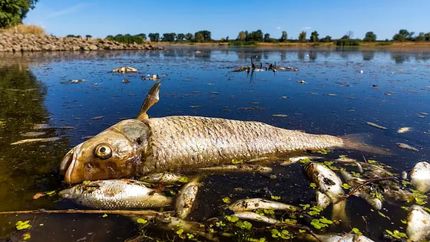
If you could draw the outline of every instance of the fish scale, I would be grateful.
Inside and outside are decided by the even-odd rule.
[[[189,116],[171,116],[160,118],[152,118],[145,121],[150,129],[148,145],[141,171],[145,173],[157,171],[175,170],[182,168],[216,165],[229,162],[233,159],[248,159],[261,156],[275,156],[298,150],[314,150],[333,147],[343,147],[343,139],[334,136],[309,134],[299,131],[283,129],[259,122],[229,120],[218,118],[212,118]]]

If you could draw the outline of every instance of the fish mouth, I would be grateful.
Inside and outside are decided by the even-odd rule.
[[[65,176],[64,177],[64,181],[69,184],[79,183],[79,182],[83,181],[82,174],[78,174],[75,170],[76,167],[78,162],[77,158],[77,154],[79,153],[80,148],[82,144],[80,144],[69,151],[65,156],[62,161],[60,165],[60,174]]]

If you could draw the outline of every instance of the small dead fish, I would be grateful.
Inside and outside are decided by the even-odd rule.
[[[138,209],[164,207],[171,205],[172,199],[154,191],[154,190],[145,186],[142,182],[128,179],[119,179],[115,180],[102,180],[83,183],[64,190],[59,193],[61,197],[72,200],[82,205],[98,209]]]
[[[412,151],[417,152],[418,152],[420,151],[416,148],[410,145],[403,143],[396,143],[399,148]]]
[[[427,241],[430,237],[430,214],[423,209],[423,207],[416,205],[414,205],[410,208],[409,213],[407,219],[407,227],[406,232],[408,236],[408,241]]]
[[[366,124],[372,127],[384,130],[387,130],[387,128],[378,124],[371,122],[366,122]]]
[[[418,162],[413,168],[410,173],[411,182],[414,187],[418,190],[424,193],[425,193],[430,190],[430,163],[429,163],[425,161],[421,161],[423,162]]]
[[[344,196],[344,192],[342,188],[342,181],[332,170],[321,164],[312,162],[307,165],[305,169],[307,175],[311,181],[315,183],[320,191],[325,194],[330,198],[332,202],[337,202],[340,198]]]
[[[11,145],[17,145],[30,143],[43,142],[54,142],[61,139],[58,137],[51,137],[47,138],[36,138],[20,140],[15,142],[11,143]]]
[[[173,184],[180,182],[187,181],[188,181],[188,178],[184,176],[182,176],[178,174],[167,172],[163,172],[165,173],[156,173],[150,174],[146,176],[140,177],[139,180],[144,182],[153,183]]]
[[[320,241],[325,242],[372,242],[374,241],[367,237],[362,235],[358,235],[351,233],[346,233],[348,234],[336,235],[338,234],[316,235],[316,236]]]
[[[397,132],[397,133],[401,134],[406,133],[411,131],[413,129],[410,127],[402,127],[398,129]]]
[[[220,166],[208,167],[199,168],[199,170],[203,171],[220,172],[253,172],[265,174],[273,172],[271,167],[257,165],[239,164],[237,165],[224,165]]]
[[[232,215],[238,217],[239,219],[248,220],[270,224],[279,224],[281,223],[279,220],[267,217],[267,216],[262,215],[252,212],[247,211],[243,212],[238,212]]]
[[[338,156],[340,157],[334,160],[335,162],[346,163],[350,163],[357,167],[358,171],[361,173],[363,173],[363,168],[361,164],[361,163],[354,159],[348,157],[344,155],[340,155],[342,156]]]
[[[286,166],[302,161],[310,161],[323,159],[323,157],[315,156],[294,156],[296,157],[292,157],[288,158],[288,161],[283,161],[285,162],[281,163],[282,166]]]
[[[104,116],[94,116],[96,117],[92,117],[91,120],[99,120],[104,118]]]
[[[125,67],[121,67],[115,68],[111,71],[113,72],[120,73],[135,73],[139,71],[136,68],[127,66],[123,66]]]
[[[176,199],[176,204],[175,206],[178,217],[182,219],[186,219],[187,217],[191,212],[194,206],[194,205],[198,191],[201,184],[199,182],[199,178],[195,178],[190,182],[183,186],[184,187],[180,190],[178,195]]]
[[[289,115],[283,114],[273,114],[272,117],[287,118],[288,116]]]
[[[236,212],[250,211],[260,209],[264,209],[283,210],[290,211],[294,212],[299,210],[298,207],[291,205],[279,202],[258,198],[253,198],[249,199],[245,199],[239,200],[235,202],[228,207],[231,211]]]

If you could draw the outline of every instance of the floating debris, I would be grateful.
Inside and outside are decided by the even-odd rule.
[[[286,118],[289,116],[286,114],[272,114],[272,117]]]
[[[58,194],[62,197],[71,200],[85,206],[100,209],[139,209],[165,207],[171,205],[172,199],[161,194],[150,188],[146,187],[143,182],[127,179],[118,179],[114,180],[103,180],[86,182],[64,190]]]
[[[408,237],[408,241],[427,241],[430,237],[430,215],[429,213],[425,211],[423,207],[416,205],[414,205],[410,208],[409,213],[407,219],[407,227],[406,232]]]
[[[176,204],[175,206],[178,217],[182,219],[186,219],[191,212],[194,207],[194,205],[199,188],[200,184],[199,182],[199,178],[195,178],[190,182],[185,185],[184,186],[179,192],[179,193],[176,199]]]
[[[28,137],[34,137],[41,136],[47,134],[44,132],[25,132],[27,133],[22,133],[21,136]]]
[[[419,191],[425,193],[429,191],[430,189],[430,163],[423,161],[422,162],[418,162],[413,168],[410,173],[411,182],[414,187]]]
[[[397,133],[401,134],[406,133],[411,131],[413,129],[410,127],[402,127],[398,129],[397,132]]]
[[[371,122],[366,122],[366,124],[372,127],[384,130],[387,130],[387,128],[378,124]]]
[[[96,117],[92,117],[91,120],[99,120],[104,118],[104,116],[94,116]]]
[[[127,66],[125,66],[123,67],[114,68],[112,71],[112,72],[121,73],[136,73],[139,71],[136,68]]]
[[[20,140],[15,142],[11,143],[11,145],[17,145],[30,143],[43,142],[54,142],[61,139],[58,137],[51,137],[47,138],[36,138]]]
[[[122,82],[122,83],[127,84],[131,82],[127,79],[123,79]]]
[[[303,84],[307,83],[306,82],[305,80],[299,80],[298,83]]]
[[[410,145],[403,143],[396,143],[399,148],[412,151],[417,152],[418,152],[420,151],[416,148]]]

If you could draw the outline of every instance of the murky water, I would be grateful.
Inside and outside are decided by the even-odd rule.
[[[417,161],[430,159],[430,85],[430,51],[408,52],[302,50],[218,49],[176,48],[160,52],[110,52],[88,53],[4,54],[0,55],[0,183],[0,211],[15,210],[76,208],[73,204],[61,201],[55,196],[32,199],[34,193],[61,189],[64,185],[57,171],[59,162],[68,149],[122,119],[135,117],[146,93],[154,82],[141,80],[141,75],[158,73],[162,80],[160,102],[150,110],[150,115],[158,117],[170,115],[195,115],[244,120],[255,120],[285,128],[337,135],[361,133],[373,134],[372,143],[392,150],[392,156],[368,156],[391,166],[398,172],[410,169]],[[272,176],[253,174],[233,174],[208,176],[204,181],[204,187],[199,195],[198,207],[192,214],[193,219],[200,221],[223,214],[222,198],[228,196],[233,200],[248,197],[269,198],[273,195],[280,196],[283,202],[294,204],[307,203],[313,200],[314,193],[300,165],[286,167],[275,165]],[[120,216],[79,215],[26,215],[26,216],[0,216],[0,238],[16,240],[22,235],[15,231],[15,221],[31,219],[31,241],[122,241],[138,234],[138,227],[128,219]],[[345,226],[332,226],[328,231],[347,232],[356,227],[374,240],[381,240],[384,229],[405,229],[401,221],[407,215],[399,203],[384,203],[383,213],[391,215],[391,219],[383,218],[361,199],[353,198],[349,200],[346,208],[353,225]],[[257,72],[252,75],[230,72],[234,67],[249,64],[251,56],[259,62],[274,62],[299,68],[299,72]],[[40,137],[61,137],[57,142],[9,145],[14,142],[26,138],[27,132],[43,132]],[[139,74],[112,74],[110,69],[123,65],[134,66],[140,70]],[[174,232],[168,235],[155,229],[147,228],[146,234],[165,239],[178,239]],[[335,151],[329,154],[327,160],[343,153],[360,160],[364,157],[358,152]],[[395,145],[399,141],[418,148],[419,152],[401,150]],[[410,133],[398,134],[395,130],[406,125],[413,128]],[[385,126],[387,131],[368,126],[365,122],[372,122]],[[34,129],[34,124],[48,124],[50,128]],[[84,80],[77,84],[69,83],[73,79]],[[288,117],[276,117],[272,114],[286,114]],[[324,211],[328,218],[330,211]],[[130,83],[122,83],[125,78]]]

